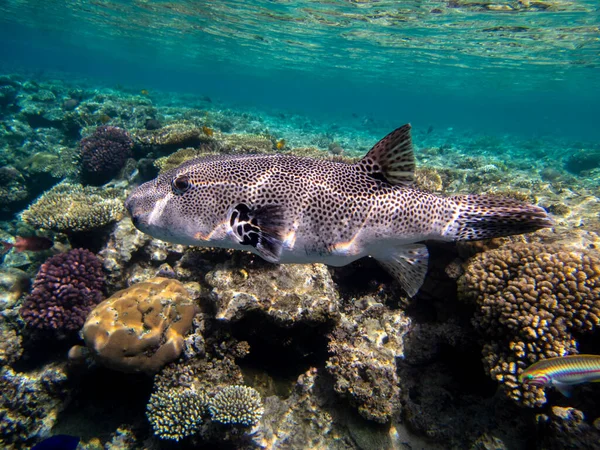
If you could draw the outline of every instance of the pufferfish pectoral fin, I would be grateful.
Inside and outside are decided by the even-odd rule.
[[[386,254],[373,256],[387,271],[397,279],[409,297],[413,297],[421,287],[424,281],[428,267],[428,260],[429,254],[426,246],[422,244],[409,244],[390,248]]]
[[[241,245],[249,245],[255,247],[262,258],[270,262],[277,263],[279,261],[283,245],[283,237],[285,233],[285,228],[284,211],[281,206],[272,204],[254,208],[252,208],[245,204],[241,203],[232,208],[230,213],[229,222],[234,237]]]

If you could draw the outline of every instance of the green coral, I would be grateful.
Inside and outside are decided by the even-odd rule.
[[[32,175],[41,174],[48,174],[57,179],[75,175],[77,172],[77,150],[66,147],[60,149],[60,155],[44,152],[39,152],[34,154],[22,163],[22,170]]]
[[[27,182],[21,173],[13,167],[9,166],[0,167],[0,206],[18,202],[25,200],[28,195]]]
[[[573,333],[591,332],[597,328],[600,322],[600,252],[592,250],[575,250],[557,244],[549,245],[516,243],[479,254],[470,259],[463,276],[459,281],[459,294],[461,298],[475,304],[477,309],[474,320],[475,326],[486,339],[483,349],[483,362],[491,377],[499,382],[509,397],[519,404],[530,406],[542,406],[546,401],[544,390],[531,384],[523,385],[518,382],[518,376],[526,367],[539,360],[577,352],[577,341]]]
[[[162,439],[179,440],[197,433],[201,424],[207,401],[204,393],[193,389],[186,389],[168,390],[158,388],[151,396],[147,408],[146,415],[154,431],[154,434]]]
[[[22,214],[22,219],[32,227],[49,229],[60,232],[74,232],[87,231],[105,226],[121,219],[124,210],[120,189],[103,189],[92,187],[85,187],[78,184],[62,183],[47,191],[26,210]]]
[[[213,420],[225,424],[237,424],[247,426],[254,426],[260,419],[264,411],[260,394],[254,389],[247,386],[236,385],[232,386],[228,386],[219,391],[211,400],[209,406],[209,410]]]

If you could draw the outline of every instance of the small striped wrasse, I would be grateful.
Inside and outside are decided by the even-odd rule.
[[[551,358],[539,361],[528,367],[519,377],[520,382],[542,387],[552,386],[568,398],[571,394],[573,385],[590,382],[600,382],[600,355],[569,355],[564,357]]]

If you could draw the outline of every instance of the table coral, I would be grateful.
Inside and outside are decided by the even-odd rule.
[[[189,147],[195,147],[206,141],[212,140],[203,134],[201,129],[191,123],[183,122],[168,125],[156,130],[137,130],[132,132],[133,139],[137,145],[144,147],[151,147],[165,150]]]
[[[509,244],[503,247],[476,255],[469,262],[464,275],[459,281],[459,294],[462,299],[475,303],[477,309],[473,323],[487,341],[483,347],[484,364],[491,377],[501,383],[508,396],[518,403],[529,406],[540,406],[546,402],[543,388],[518,383],[518,375],[529,365],[539,360],[577,352],[577,342],[572,333],[592,332],[598,326],[600,319],[600,254],[594,250],[573,251],[557,244],[548,245],[536,244]]]
[[[81,173],[82,179],[91,184],[102,184],[114,177],[125,164],[126,160],[132,156],[133,142],[129,134],[126,130],[117,127],[109,126],[99,126],[90,136],[83,138],[80,142],[81,166],[82,171]]]
[[[399,380],[397,375],[396,358],[403,356],[403,337],[409,329],[410,321],[402,311],[392,311],[372,298],[364,298],[356,301],[349,310],[344,313],[338,325],[331,334],[329,349],[331,356],[327,362],[326,368],[334,378],[336,392],[348,397],[353,404],[357,405],[361,415],[367,419],[382,423],[388,422],[399,406]]]
[[[184,286],[179,281],[163,278],[154,278],[144,282],[138,283],[126,289],[119,291],[98,305],[89,315],[83,327],[83,335],[86,345],[98,361],[111,368],[126,372],[143,372],[154,373],[167,363],[179,357],[183,349],[185,335],[191,327],[196,308]]]
[[[59,254],[48,259],[41,267],[34,282],[32,292],[25,300],[20,310],[20,314],[29,327],[45,330],[52,330],[60,333],[78,331],[82,326],[90,310],[103,299],[103,290],[105,280],[100,260],[91,252],[85,249],[73,249],[68,252]]]
[[[66,233],[88,231],[102,227],[120,219],[124,212],[123,203],[120,197],[122,193],[116,189],[102,189],[91,187],[84,187],[78,184],[62,183],[46,192],[27,209],[22,214],[23,221],[36,228],[43,228]]]

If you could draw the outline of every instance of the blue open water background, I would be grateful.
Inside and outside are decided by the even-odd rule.
[[[600,99],[599,62],[600,54],[598,2],[590,0],[539,3],[501,1],[496,3],[443,1],[379,2],[250,1],[199,2],[189,1],[91,1],[27,1],[5,0],[0,4],[0,63],[6,71],[26,69],[36,72],[58,72],[71,78],[85,77],[106,84],[207,95],[237,105],[302,112],[318,119],[348,121],[354,113],[396,125],[410,121],[417,127],[441,126],[490,133],[530,136],[558,136],[582,140],[598,140],[597,109]]]

